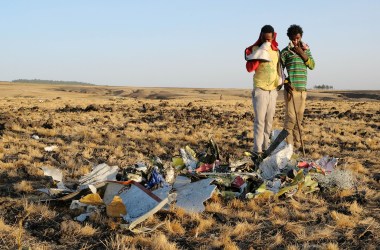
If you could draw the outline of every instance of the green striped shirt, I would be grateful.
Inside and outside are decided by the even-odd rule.
[[[310,49],[306,50],[305,52],[308,57],[308,59],[305,63],[300,56],[289,49],[289,47],[285,47],[281,52],[281,61],[284,67],[286,67],[290,81],[295,89],[300,91],[302,90],[306,90],[307,78],[307,68],[313,70],[315,66],[315,63],[310,51]]]

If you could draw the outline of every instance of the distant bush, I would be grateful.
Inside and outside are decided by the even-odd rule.
[[[329,85],[321,84],[323,85],[314,85],[314,89],[333,89],[333,86]]]
[[[32,79],[19,79],[11,81],[14,83],[29,83],[44,84],[48,84],[65,85],[95,85],[93,84],[83,82],[73,81],[60,81],[50,80]]]

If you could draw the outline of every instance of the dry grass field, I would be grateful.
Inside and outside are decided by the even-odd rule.
[[[82,224],[72,219],[79,214],[69,209],[69,204],[40,203],[41,195],[34,189],[49,186],[49,178],[43,175],[42,166],[53,166],[61,169],[67,179],[77,179],[90,171],[92,166],[102,163],[124,167],[139,161],[149,162],[153,156],[158,156],[164,161],[170,161],[180,148],[189,145],[196,150],[203,149],[209,138],[213,137],[219,147],[222,160],[239,158],[253,146],[253,111],[249,90],[229,89],[136,88],[128,87],[31,85],[1,82],[0,89],[0,249],[7,249],[96,249],[324,249],[378,249],[380,242],[380,91],[341,91],[319,92],[310,91],[305,116],[304,140],[307,156],[315,160],[326,155],[341,158],[337,167],[353,171],[357,180],[356,188],[349,190],[323,190],[310,194],[299,193],[292,197],[275,200],[271,198],[225,200],[216,195],[206,202],[206,212],[199,214],[187,214],[183,210],[174,208],[168,211],[160,211],[142,224],[149,227],[164,223],[151,233],[136,234],[119,228],[120,220],[109,218],[104,214],[97,214]],[[283,122],[283,102],[280,94],[273,128],[281,129]],[[53,152],[45,152],[43,147],[57,145],[58,149]],[[32,135],[39,135],[39,140],[32,139]]]

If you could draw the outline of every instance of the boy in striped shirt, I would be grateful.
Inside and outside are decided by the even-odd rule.
[[[297,126],[296,113],[298,118],[301,131],[302,129],[302,124],[306,102],[307,92],[306,93],[307,75],[307,68],[313,70],[315,66],[314,60],[311,54],[310,49],[307,44],[302,41],[303,29],[298,25],[291,25],[287,31],[287,35],[290,41],[288,46],[281,51],[281,61],[283,65],[287,70],[290,83],[284,85],[285,89],[284,93],[285,103],[285,128],[289,133],[287,139],[287,143],[293,145],[296,151],[300,148],[301,141]],[[290,99],[294,98],[295,105],[293,105],[293,100]]]

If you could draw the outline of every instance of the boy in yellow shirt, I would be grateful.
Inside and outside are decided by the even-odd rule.
[[[278,89],[282,84],[284,79],[282,67],[281,67],[279,51],[277,47],[276,34],[273,27],[269,25],[266,25],[262,27],[258,41],[254,44],[246,49],[247,70],[250,72],[255,71],[253,78],[254,86],[252,94],[252,100],[255,114],[254,125],[254,152],[259,155],[269,147],[269,139],[272,127],[273,118],[275,113],[276,102],[278,94]]]

